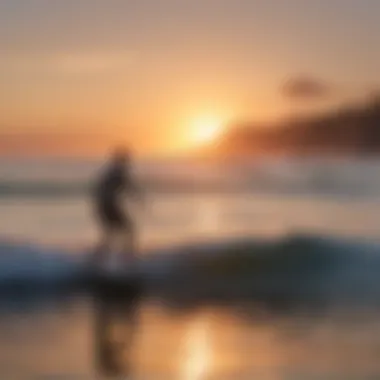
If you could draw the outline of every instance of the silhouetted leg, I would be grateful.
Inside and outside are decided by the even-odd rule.
[[[123,257],[125,261],[125,263],[131,265],[137,257],[136,246],[135,228],[131,222],[128,222],[123,232]]]
[[[109,227],[103,229],[103,235],[100,241],[94,252],[93,257],[93,264],[97,266],[102,264],[105,260],[107,257],[108,253],[111,248],[113,233],[112,229]]]

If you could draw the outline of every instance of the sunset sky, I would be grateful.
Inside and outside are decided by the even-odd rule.
[[[232,120],[274,120],[295,111],[298,106],[279,91],[286,80],[306,76],[331,89],[331,93],[313,102],[313,107],[325,107],[377,87],[380,81],[380,22],[380,0],[114,0],[0,0],[0,153],[37,152],[53,153],[61,149],[68,152],[100,152],[104,147],[117,141],[129,143],[140,153],[157,153],[187,149],[218,134],[218,127]]]

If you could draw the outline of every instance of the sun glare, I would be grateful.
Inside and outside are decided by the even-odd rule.
[[[207,116],[209,117],[202,117],[194,120],[191,125],[191,130],[192,140],[197,144],[205,144],[210,143],[215,140],[221,135],[223,128],[223,124],[224,124],[222,120],[215,117]]]

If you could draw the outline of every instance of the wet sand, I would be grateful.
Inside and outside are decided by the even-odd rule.
[[[88,379],[112,377],[135,379],[173,379],[199,380],[203,379],[236,380],[259,378],[264,380],[281,379],[353,379],[363,380],[377,378],[380,374],[380,365],[378,358],[380,343],[380,325],[379,312],[336,310],[317,311],[307,310],[274,310],[267,306],[252,303],[188,304],[173,303],[162,299],[119,300],[80,298],[70,298],[57,301],[31,302],[2,306],[0,316],[0,378],[69,378]]]

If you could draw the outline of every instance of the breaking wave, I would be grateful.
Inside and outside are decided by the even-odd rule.
[[[138,268],[140,277],[151,285],[151,289],[173,289],[177,292],[189,292],[200,297],[213,295],[226,296],[246,295],[252,297],[302,297],[310,299],[322,297],[333,302],[342,301],[366,302],[372,305],[380,300],[380,247],[375,244],[339,240],[325,237],[303,236],[291,236],[276,240],[257,240],[251,239],[175,247],[166,250],[151,252],[145,255]],[[31,292],[44,292],[59,288],[79,289],[89,278],[86,254],[72,253],[25,244],[2,242],[0,246],[0,296],[11,291],[22,289]]]

